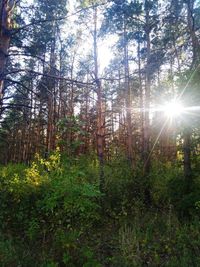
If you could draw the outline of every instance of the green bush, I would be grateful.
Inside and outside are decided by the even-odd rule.
[[[29,167],[18,165],[9,165],[0,169],[0,196],[1,206],[0,213],[1,225],[0,227],[5,236],[8,234],[14,238],[15,242],[18,238],[23,237],[21,246],[23,250],[30,249],[31,253],[30,258],[34,258],[38,252],[37,248],[39,242],[40,250],[40,257],[36,260],[35,265],[43,260],[43,253],[48,259],[48,246],[45,242],[55,242],[59,247],[51,246],[50,251],[55,250],[62,254],[59,260],[55,261],[51,259],[47,266],[56,266],[57,263],[62,262],[63,254],[64,256],[67,252],[70,256],[71,248],[74,244],[79,242],[78,240],[88,235],[88,232],[93,225],[99,221],[99,199],[101,195],[96,184],[89,183],[86,178],[84,171],[79,169],[76,165],[70,167],[66,170],[61,164],[59,152],[57,151],[46,160],[42,159],[37,155],[34,162]],[[4,264],[5,258],[9,259],[8,255],[13,249],[9,243],[3,242],[4,250],[1,260],[1,264]],[[76,233],[76,238],[71,240],[65,241],[67,243],[57,242],[61,232],[69,238],[72,233]],[[78,244],[75,254],[79,255],[79,250],[83,248]],[[85,259],[85,262],[96,260],[95,259]],[[23,247],[24,242],[28,244],[28,248]],[[17,258],[13,266],[17,266]]]
[[[153,163],[151,175],[145,180],[141,173],[140,169],[133,171],[126,160],[122,158],[114,159],[104,167],[106,185],[104,194],[99,193],[98,172],[98,163],[95,158],[82,156],[78,158],[71,158],[61,155],[57,149],[48,159],[43,159],[38,154],[29,166],[18,164],[11,164],[0,168],[0,221],[0,266],[7,267],[13,266],[32,267],[58,267],[62,266],[73,267],[99,267],[108,266],[113,267],[172,266],[176,267],[183,266],[200,266],[200,256],[199,192],[199,180],[198,175],[193,179],[188,192],[184,183],[179,167],[167,164]],[[145,189],[148,183],[152,199],[151,206],[145,203]]]

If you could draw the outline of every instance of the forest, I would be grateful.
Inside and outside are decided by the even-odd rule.
[[[200,0],[0,0],[0,267],[188,267],[200,267],[200,80]]]

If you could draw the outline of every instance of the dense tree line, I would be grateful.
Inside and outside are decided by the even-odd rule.
[[[29,3],[10,1],[2,1],[1,6],[2,13],[1,38],[1,136],[2,162],[13,162],[30,161],[36,152],[47,153],[54,150],[60,141],[62,151],[78,154],[96,150],[101,163],[113,154],[111,148],[127,155],[128,159],[134,170],[139,160],[144,162],[144,172],[148,173],[150,169],[150,155],[157,133],[165,122],[165,118],[150,111],[155,104],[162,105],[166,96],[172,99],[176,97],[185,101],[187,94],[193,94],[195,99],[184,103],[189,106],[198,106],[198,92],[195,88],[195,78],[198,74],[199,50],[198,34],[199,30],[199,7],[195,1],[145,1],[77,2],[73,14],[68,14],[66,1],[42,1],[34,1],[29,7]],[[98,47],[100,39],[113,34],[118,35],[112,61],[101,75],[99,69],[99,62]],[[175,135],[170,132],[166,134],[167,124],[162,131],[161,136],[157,142],[157,152],[164,157],[172,149],[175,160],[177,138],[178,134],[182,134],[182,129],[177,127]],[[184,136],[184,143],[189,145],[192,132],[196,127],[190,125]],[[67,29],[71,23],[73,15],[80,26],[72,34]],[[87,39],[90,49],[82,54],[78,50]],[[184,148],[185,164],[190,164],[186,158],[190,157],[189,148]],[[185,85],[185,91],[180,92]],[[164,133],[167,137],[161,138]]]
[[[129,204],[139,199],[148,209],[152,207],[165,210],[173,208],[178,212],[178,218],[191,216],[194,207],[199,208],[197,185],[199,174],[200,126],[199,122],[200,100],[199,80],[200,68],[200,7],[197,0],[115,0],[111,1],[97,0],[31,0],[0,0],[0,163],[3,167],[0,175],[9,181],[1,184],[9,191],[4,200],[13,192],[21,193],[12,184],[19,183],[25,191],[30,189],[30,197],[38,194],[40,200],[33,200],[36,209],[32,222],[39,217],[38,225],[44,221],[54,224],[54,220],[67,227],[67,220],[80,219],[87,227],[76,231],[87,233],[92,224],[98,221],[97,211],[100,205],[103,218],[110,212],[110,217],[121,220],[127,211],[133,212],[130,218],[137,213]],[[136,250],[138,254],[132,258],[136,263],[128,265],[121,263],[100,265],[91,259],[91,265],[85,265],[76,259],[74,265],[53,265],[43,266],[162,266],[155,264],[155,256],[142,255],[140,239]],[[62,197],[67,204],[63,209],[73,215],[64,218],[60,208],[57,218],[49,213],[61,205]],[[63,178],[55,185],[54,178],[62,174],[67,176],[68,169],[74,184],[66,184]],[[47,186],[44,196],[40,191],[35,192],[32,185],[36,185]],[[129,219],[123,231],[123,235],[129,235]],[[16,176],[11,176],[9,165],[16,169]],[[44,206],[48,215],[40,214],[40,208]],[[107,59],[107,50],[110,54],[110,62],[102,67]],[[70,199],[66,199],[64,188],[70,188],[68,194]],[[101,251],[102,237],[96,251]],[[78,253],[78,248],[70,248],[74,254]],[[16,205],[18,197],[14,196],[12,202]],[[128,249],[124,243],[127,250],[123,252],[128,260]],[[8,215],[11,221],[20,219]],[[83,178],[83,171],[87,177],[87,184]],[[5,205],[12,207],[12,203],[5,201]],[[181,181],[174,178],[177,174],[181,177]],[[76,192],[79,192],[80,199],[76,200]],[[90,197],[96,199],[89,204]],[[75,201],[73,209],[70,201]],[[59,251],[54,253],[59,259]],[[8,221],[9,227],[15,227]],[[54,199],[60,204],[53,204]],[[90,212],[83,212],[87,207]],[[43,231],[50,231],[42,226]],[[44,243],[49,241],[45,236]],[[7,215],[1,213],[2,218]],[[188,207],[182,209],[181,205]]]
[[[152,113],[154,121],[150,122],[150,109],[155,98],[160,94],[169,94],[171,98],[178,96],[183,100],[191,85],[195,86],[192,78],[187,86],[188,78],[193,71],[198,71],[199,45],[198,35],[199,25],[199,8],[195,1],[169,1],[164,3],[160,1],[126,1],[78,3],[76,19],[80,26],[76,33],[64,32],[65,28],[70,27],[70,15],[68,15],[66,1],[44,1],[34,1],[29,8],[28,3],[9,1],[2,1],[1,50],[1,119],[2,145],[5,149],[2,155],[4,160],[17,162],[30,160],[36,152],[48,153],[54,150],[59,141],[67,142],[68,150],[74,141],[81,141],[76,153],[83,153],[86,147],[92,150],[97,149],[99,160],[103,161],[108,155],[111,144],[115,139],[115,146],[123,148],[124,141],[124,152],[134,169],[138,158],[144,161],[145,172],[149,173],[150,159],[149,155],[154,141],[152,129],[158,120]],[[98,48],[99,39],[112,33],[118,35],[113,61],[106,69],[103,75],[99,75]],[[88,44],[93,43],[85,58],[77,53],[78,48],[84,42],[84,38],[89,38]],[[187,71],[189,76],[185,79],[186,89],[182,95],[180,87],[184,87],[178,80],[181,75],[187,75]],[[72,126],[76,121],[85,124],[80,126],[82,134],[73,132]],[[64,133],[59,126],[63,120],[67,120],[65,125],[72,130]],[[167,79],[170,88],[161,88]],[[165,148],[160,145],[160,154],[164,153]],[[84,32],[84,23],[87,27],[89,32]],[[196,105],[193,101],[185,105]],[[64,144],[62,150],[67,150]],[[189,142],[185,136],[185,143]],[[118,62],[117,67],[113,62]],[[197,91],[194,98],[198,97]],[[122,103],[117,105],[113,102]]]

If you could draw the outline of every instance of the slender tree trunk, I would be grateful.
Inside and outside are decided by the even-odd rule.
[[[198,63],[199,65],[200,55],[200,43],[195,31],[194,14],[193,16],[194,10],[194,0],[188,0],[186,1],[187,9],[187,22],[188,28],[192,43],[193,55],[193,64],[191,65],[197,66]]]
[[[187,182],[189,180],[190,183],[191,173],[192,175],[191,160],[191,134],[189,129],[185,129],[184,132],[184,142],[183,146],[184,158],[184,175]],[[189,184],[188,185],[189,187]]]
[[[47,136],[47,149],[48,153],[52,150],[54,149],[55,139],[55,115],[54,102],[56,101],[55,98],[55,89],[56,83],[54,78],[52,78],[47,82],[48,86],[47,85],[48,93],[48,117]],[[56,32],[55,25],[54,26],[54,34],[51,45],[50,60],[50,75],[54,75],[55,69],[56,56],[55,55],[56,37],[55,30]]]
[[[200,44],[197,36],[195,31],[194,16],[193,18],[194,8],[194,0],[188,0],[186,1],[187,9],[187,23],[188,29],[192,43],[193,59],[191,69],[192,72],[196,66],[198,66],[200,58]],[[190,180],[192,174],[191,159],[191,131],[186,127],[183,134],[184,145],[183,143],[184,161],[184,175],[186,180]]]
[[[105,124],[105,120],[104,116],[105,114],[103,111],[103,101],[102,84],[99,78],[98,56],[97,41],[97,7],[94,7],[94,24],[93,41],[94,57],[95,73],[94,71],[96,84],[97,92],[97,131],[96,135],[97,141],[97,153],[99,161],[100,169],[100,188],[101,192],[103,192],[105,187],[104,166],[104,152]]]
[[[181,68],[179,56],[179,53],[178,52],[176,43],[174,37],[173,40],[173,45],[176,59],[177,59],[178,70],[180,74]]]
[[[151,50],[150,31],[150,19],[148,6],[145,11],[146,13],[146,31],[145,29],[146,35],[147,50],[146,69],[146,74],[145,93],[145,99],[144,106],[145,110],[144,115],[144,174],[147,175],[149,174],[150,168],[150,117],[149,119],[150,111],[149,113],[150,105],[150,91],[151,87],[150,68],[150,56]]]
[[[125,88],[126,96],[125,100],[126,108],[126,116],[127,134],[127,157],[132,167],[134,167],[135,164],[134,159],[133,142],[132,127],[132,119],[131,112],[132,108],[131,103],[131,91],[129,79],[129,71],[128,52],[128,45],[127,34],[125,24],[125,20],[124,23],[124,29],[123,33],[124,41],[124,63],[125,81]]]
[[[3,0],[1,0],[0,3],[0,117],[2,113],[2,101],[4,93],[4,76],[5,68],[8,54],[9,44],[10,46],[11,35],[10,31],[12,28],[12,19],[11,21],[12,16],[12,12],[15,5],[15,1]]]
[[[143,94],[142,79],[141,68],[141,64],[140,47],[140,39],[138,42],[138,52],[137,50],[138,58],[138,64],[139,80],[139,97],[140,113],[141,130],[140,145],[141,160],[143,158],[144,144],[144,107]]]
[[[70,87],[71,87],[70,95],[69,110],[69,114],[71,122],[73,123],[74,117],[74,98],[75,90],[73,82]],[[71,70],[70,71],[70,75],[71,79],[73,79],[74,71],[74,65],[76,53],[75,51],[72,58]],[[72,126],[69,134],[69,138],[70,144],[71,146],[74,140],[74,135],[73,128]]]

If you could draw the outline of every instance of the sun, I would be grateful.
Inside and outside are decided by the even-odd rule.
[[[172,101],[168,103],[167,103],[163,106],[163,110],[165,114],[168,118],[174,118],[178,117],[184,112],[184,108],[182,104],[180,102],[176,101]]]

